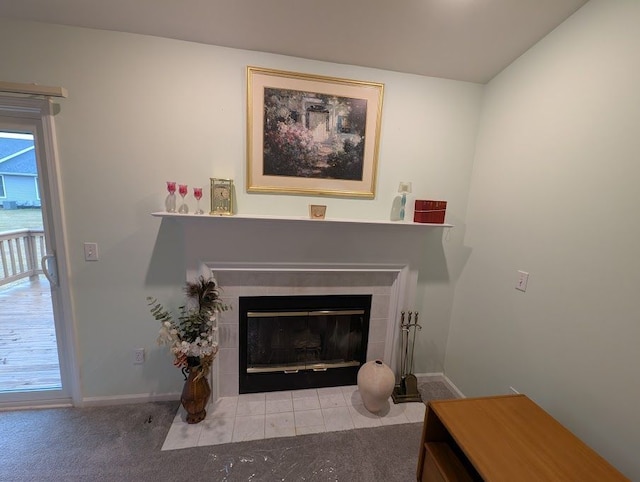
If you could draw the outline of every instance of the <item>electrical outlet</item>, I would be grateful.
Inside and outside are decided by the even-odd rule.
[[[529,273],[527,272],[522,271],[518,270],[518,276],[516,284],[516,289],[525,292],[527,288],[528,279],[529,277]]]
[[[134,350],[134,359],[133,363],[136,364],[143,364],[145,360],[145,352],[144,348],[139,348]]]
[[[85,261],[98,261],[98,247],[97,243],[91,242],[84,242],[84,257]]]

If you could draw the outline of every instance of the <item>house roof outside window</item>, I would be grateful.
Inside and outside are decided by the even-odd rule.
[[[15,135],[4,133],[0,133],[0,174],[11,174],[18,175],[37,176],[37,171],[34,142],[32,136],[22,135]]]

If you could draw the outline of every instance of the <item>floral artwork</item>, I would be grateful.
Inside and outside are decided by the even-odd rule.
[[[379,84],[248,67],[248,192],[276,192],[331,195],[374,198],[383,86]]]
[[[355,99],[291,90],[265,88],[264,144],[263,171],[264,175],[324,178],[362,181],[363,175],[364,149],[367,101],[363,99]]]

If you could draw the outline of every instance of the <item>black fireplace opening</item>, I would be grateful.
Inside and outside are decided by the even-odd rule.
[[[372,295],[302,295],[298,296],[255,296],[239,298],[239,393],[248,393],[352,385],[357,383],[357,372],[366,359]]]

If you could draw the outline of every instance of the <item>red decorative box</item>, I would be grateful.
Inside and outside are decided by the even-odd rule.
[[[416,200],[415,203],[414,218],[414,222],[423,223],[430,223],[443,224],[445,218],[447,201],[425,200]]]

